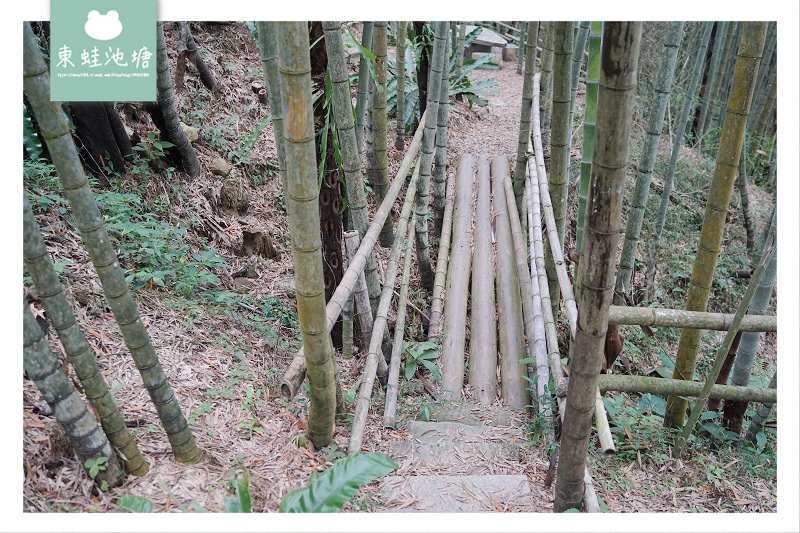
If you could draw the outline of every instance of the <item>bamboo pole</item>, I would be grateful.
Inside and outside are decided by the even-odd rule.
[[[699,397],[705,384],[701,382],[645,376],[610,375],[600,375],[598,384],[600,391],[604,393],[610,391],[644,393],[660,395],[676,395],[690,397]],[[722,385],[714,384],[709,393],[709,398],[721,400],[773,403],[777,401],[777,390],[770,388],[759,388],[731,385]]]
[[[461,398],[464,374],[465,333],[471,260],[470,231],[472,194],[473,156],[460,153],[456,170],[452,244],[448,273],[443,329],[445,335],[441,353],[442,379],[442,391],[445,399],[457,400]]]
[[[366,103],[368,94],[368,86],[371,82],[369,71],[367,64],[368,59],[362,51],[358,71],[359,75],[358,78],[356,106],[355,117],[356,115],[357,135],[356,135],[359,158],[361,160],[362,156],[366,118]],[[372,50],[372,38],[374,22],[363,22],[362,47],[367,50]]]
[[[356,312],[359,318],[359,322],[361,330],[362,347],[368,347],[371,337],[374,321],[370,304],[369,295],[363,271],[358,277],[354,287],[353,296]],[[359,236],[357,231],[344,232],[345,243],[348,265],[351,264],[358,250],[360,242]],[[381,370],[379,365],[378,373],[380,377]]]
[[[277,22],[271,21],[260,21],[256,24],[264,78],[268,89],[270,111],[272,119],[273,131],[276,147],[280,175],[282,183],[282,189],[285,195],[286,189],[286,167],[283,134],[283,120],[280,90],[280,82],[277,69]]]
[[[537,166],[533,158],[528,157],[528,177],[526,184],[527,195],[529,199],[529,211],[532,215],[534,256],[532,261],[535,265],[541,301],[540,306],[543,317],[546,343],[551,374],[553,378],[554,387],[558,390],[564,379],[564,373],[560,359],[560,352],[557,339],[557,333],[550,301],[544,255],[544,245],[542,235]],[[587,512],[598,513],[600,509],[588,464],[584,472],[585,491],[584,496],[584,505]],[[557,397],[562,426],[566,409],[566,397]],[[605,409],[599,416],[605,417]],[[532,146],[529,146],[528,152],[532,152]]]
[[[505,191],[503,181],[509,179],[508,159],[504,156],[494,157],[491,165],[493,202],[497,243],[497,258],[496,275],[500,360],[501,396],[504,403],[514,408],[522,409],[531,403],[519,361],[525,358],[525,348],[523,332],[523,323],[519,277],[514,259],[514,251]]]
[[[49,71],[29,24],[24,23],[24,90],[33,108],[66,197],[70,204],[76,224],[96,270],[106,298],[144,384],[157,411],[177,460],[186,464],[195,464],[203,459],[153,346],[150,336],[142,321],[114,249],[107,234],[101,214],[82,168],[65,115],[59,103],[50,101],[50,88]]]
[[[626,325],[641,325],[655,327],[691,328],[721,331],[726,331],[730,328],[735,315],[731,314],[714,313],[660,308],[646,308],[619,306],[612,305],[609,309],[609,324]],[[764,315],[746,315],[743,319],[740,327],[740,331],[751,332],[777,332],[777,317]]]
[[[428,330],[428,342],[434,342],[439,335],[443,313],[444,298],[452,229],[452,220],[454,204],[454,183],[455,173],[452,173],[448,179],[446,199],[443,218],[442,229],[437,258],[437,263]]]
[[[475,226],[473,240],[472,284],[471,293],[471,332],[469,350],[469,383],[472,387],[479,402],[485,406],[494,402],[497,392],[496,382],[497,364],[497,342],[494,273],[492,262],[492,247],[490,171],[488,158],[484,155],[479,155],[477,163],[477,206],[475,214]]]
[[[400,293],[397,302],[397,314],[393,347],[390,363],[389,375],[386,393],[384,416],[384,427],[394,429],[396,421],[396,410],[399,392],[399,376],[401,364],[401,355],[405,325],[406,313],[406,303],[408,295],[411,260],[413,252],[413,246],[406,246]],[[407,242],[413,242],[415,228],[412,215],[412,223],[409,224]]]
[[[530,137],[532,101],[533,97],[533,78],[535,70],[536,46],[539,23],[535,21],[527,22],[527,33],[525,45],[525,67],[523,77],[522,100],[521,106],[517,156],[515,172],[514,192],[519,207],[524,189],[525,171],[527,164],[526,153]],[[523,52],[521,46],[518,54]]]
[[[329,332],[343,309],[345,301],[351,296],[359,276],[364,271],[368,256],[373,249],[385,220],[405,182],[405,178],[420,147],[422,140],[423,130],[422,121],[419,126],[390,188],[380,206],[375,213],[372,223],[363,238],[356,254],[345,272],[336,290],[326,305],[327,328]],[[295,396],[305,376],[306,368],[302,347],[295,356],[285,374],[280,386],[282,397],[289,401]]]
[[[547,384],[549,380],[549,372],[547,372],[546,357],[540,353],[538,357],[534,347],[537,334],[537,328],[535,323],[536,311],[534,304],[534,292],[531,275],[528,269],[527,255],[524,243],[521,225],[517,210],[512,183],[510,179],[504,181],[505,193],[510,222],[516,260],[516,268],[520,285],[525,334],[527,339],[528,357],[535,359],[539,377],[537,381],[535,406],[544,416],[545,424],[550,424],[553,420],[549,402],[545,401],[548,397]],[[548,435],[552,433],[552,426],[546,426]],[[539,305],[538,313],[541,318],[541,310]],[[540,333],[544,333],[542,322]],[[540,350],[546,350],[545,346],[540,346]],[[535,292],[538,297],[538,285]]]
[[[566,307],[570,325],[571,337],[575,335],[577,320],[577,307],[571,283],[567,271],[557,230],[557,226],[550,198],[544,160],[539,112],[539,73],[534,76],[533,103],[533,143],[536,165],[536,174],[538,178],[538,192],[541,200],[551,253],[555,277],[548,272],[548,281],[550,286],[557,282],[560,291],[549,290],[551,297],[560,293]],[[559,308],[558,302],[551,302],[554,317],[557,317],[557,312]]]
[[[350,439],[348,447],[348,453],[358,452],[361,448],[378,361],[383,358],[381,347],[384,332],[387,326],[387,317],[393,294],[393,289],[397,272],[400,255],[405,246],[412,246],[412,242],[406,237],[407,228],[416,192],[416,182],[419,178],[419,173],[415,172],[410,183],[403,207],[397,225],[396,238],[391,250],[382,291],[363,374],[357,396]]]
[[[405,53],[408,21],[399,21],[396,32],[396,73],[397,77],[396,88],[396,123],[395,150],[403,150],[405,147],[405,124],[404,120],[405,110]]]
[[[438,116],[435,143],[433,181],[433,202],[434,238],[438,238],[441,233],[446,192],[446,179],[448,132],[449,98],[449,75],[448,50],[445,50],[445,66],[442,71],[441,85],[438,97]]]

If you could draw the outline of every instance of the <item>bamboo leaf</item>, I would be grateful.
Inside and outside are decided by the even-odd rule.
[[[120,499],[120,507],[134,513],[151,513],[153,508],[153,503],[146,498],[137,495],[127,494]]]
[[[341,459],[323,473],[307,487],[290,492],[283,498],[278,512],[338,512],[346,502],[355,495],[361,486],[398,468],[397,464],[386,455],[379,453],[365,453],[357,452],[344,459]]]
[[[236,497],[229,497],[225,499],[225,508],[228,513],[251,513],[251,499],[249,489],[249,473],[245,471],[244,476],[240,479],[236,477],[231,477],[231,484],[234,488],[236,493]]]

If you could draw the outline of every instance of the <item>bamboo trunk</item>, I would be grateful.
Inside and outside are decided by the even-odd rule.
[[[472,266],[471,315],[470,320],[473,325],[471,329],[469,352],[469,383],[472,387],[479,402],[484,405],[489,405],[494,402],[497,394],[496,380],[497,368],[497,340],[494,277],[492,258],[491,198],[489,161],[485,155],[480,155],[477,162],[477,206],[475,214],[475,220],[473,244],[474,252]]]
[[[366,104],[368,92],[368,87],[372,82],[367,64],[368,59],[362,51],[359,64],[358,73],[358,80],[356,106],[355,116],[356,116],[357,133],[356,137],[359,156],[360,161],[362,158],[362,150],[364,139],[364,133],[366,121]],[[372,38],[374,26],[374,22],[363,22],[362,40],[361,44],[364,49],[368,50],[372,50]]]
[[[258,33],[259,47],[261,55],[262,67],[266,85],[268,89],[270,110],[278,160],[279,171],[282,182],[282,189],[285,195],[286,189],[286,166],[283,133],[283,120],[280,90],[280,81],[277,68],[277,52],[278,48],[277,37],[277,22],[272,21],[266,22],[258,21],[256,25]]]
[[[522,311],[519,279],[514,258],[514,249],[503,181],[509,179],[508,159],[504,156],[494,157],[491,163],[493,203],[495,218],[495,228],[497,241],[497,257],[496,274],[500,361],[501,396],[503,403],[517,409],[525,408],[530,402],[523,371],[520,367],[519,361],[525,357],[525,350]]]
[[[644,393],[660,395],[674,395],[690,397],[699,397],[705,383],[693,381],[668,379],[656,377],[615,375],[610,375],[600,375],[598,383],[600,391],[604,393],[610,391]],[[777,401],[777,390],[768,388],[758,388],[730,385],[713,385],[708,398],[734,401],[773,402]]]
[[[411,242],[406,236],[409,219],[413,207],[416,190],[416,182],[420,176],[416,171],[409,185],[407,195],[398,222],[395,242],[392,246],[386,272],[384,285],[382,291],[365,365],[356,401],[351,433],[348,449],[349,454],[360,451],[363,440],[364,433],[375,376],[379,360],[384,358],[381,352],[381,345],[383,338],[383,333],[387,327],[387,318],[397,272],[400,255],[405,246],[412,246]]]
[[[533,88],[533,78],[535,69],[536,45],[538,37],[538,21],[527,22],[528,27],[525,45],[525,65],[523,81],[521,111],[516,165],[514,179],[514,193],[519,207],[523,193],[527,160],[526,156],[530,135],[530,129]],[[518,53],[522,52],[521,48]]]
[[[404,121],[405,111],[405,53],[407,33],[407,21],[400,21],[397,28],[396,51],[396,75],[397,79],[396,88],[396,125],[395,150],[404,150],[405,146],[405,125]]]
[[[413,248],[410,244],[413,240],[415,228],[413,221],[409,226],[400,293],[398,297],[393,348],[391,355],[389,372],[384,411],[384,427],[394,429],[396,421],[396,410],[399,392],[399,376],[401,365],[401,355],[405,325],[407,301],[409,286],[410,268]]]
[[[727,331],[730,327],[734,318],[734,314],[728,314],[660,308],[646,308],[619,306],[612,305],[609,309],[609,324],[624,325],[635,325],[657,327],[666,327],[689,328],[723,331]],[[746,315],[743,320],[740,329],[746,332],[772,332],[777,331],[777,317],[762,315]]]
[[[441,84],[438,99],[438,116],[435,143],[433,182],[433,204],[434,238],[438,238],[441,233],[446,192],[447,147],[448,139],[449,89],[449,68],[446,64],[441,73]],[[444,55],[447,59],[447,50]]]
[[[464,371],[465,333],[471,259],[470,233],[472,191],[473,159],[471,155],[461,154],[458,161],[455,184],[455,198],[453,220],[453,237],[449,266],[444,314],[443,330],[445,335],[442,350],[442,388],[445,399],[456,400],[460,399],[463,386]]]
[[[356,311],[359,321],[361,336],[361,346],[367,349],[370,341],[374,322],[366,283],[363,271],[358,277],[353,292],[353,297]],[[359,236],[357,231],[350,231],[344,233],[348,266],[352,263],[358,250],[360,242]],[[379,365],[378,373],[380,377],[381,370]]]

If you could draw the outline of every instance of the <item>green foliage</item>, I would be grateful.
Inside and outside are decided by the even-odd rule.
[[[23,159],[23,182],[34,213],[45,213],[53,206],[58,214],[65,214],[67,210],[67,200],[56,191],[60,191],[60,183],[56,174],[54,165],[41,158]]]
[[[308,486],[288,493],[284,497],[280,505],[279,512],[338,512],[346,502],[354,496],[361,486],[398,468],[397,464],[384,454],[376,453],[364,453],[358,452],[338,461],[324,472],[318,475],[314,474],[310,477]]]
[[[414,374],[418,365],[422,365],[430,371],[437,383],[441,383],[441,375],[437,366],[433,361],[439,357],[437,344],[428,341],[419,343],[405,342],[402,352],[406,354],[405,361],[405,377],[408,381]]]
[[[23,145],[29,157],[34,160],[39,158],[43,151],[42,143],[40,138],[32,121],[32,117],[29,113],[28,107],[23,104]]]
[[[230,483],[235,495],[234,497],[225,497],[225,508],[228,513],[251,513],[251,498],[249,490],[249,474],[246,470],[242,477],[234,476],[231,477]]]
[[[109,458],[107,457],[99,457],[97,458],[91,458],[86,460],[84,464],[85,468],[88,470],[88,474],[92,480],[95,480],[99,473],[107,470]],[[105,492],[109,489],[108,484],[106,480],[101,480],[100,489]]]
[[[153,503],[148,499],[141,496],[130,494],[125,494],[120,500],[119,506],[130,512],[139,513],[151,513],[153,509]]]

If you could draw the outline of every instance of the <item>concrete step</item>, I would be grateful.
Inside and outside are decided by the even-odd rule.
[[[451,476],[413,476],[409,477],[393,476],[385,478],[382,486],[388,497],[381,510],[390,512],[496,512],[500,511],[527,512],[535,512],[534,502],[527,477],[523,475]]]
[[[403,429],[410,435],[411,439],[424,443],[438,442],[479,443],[491,442],[516,443],[521,439],[522,433],[518,428],[510,427],[473,426],[455,422],[431,422],[411,421]]]
[[[519,446],[499,443],[459,443],[443,441],[429,444],[418,444],[412,441],[406,442],[394,442],[390,444],[391,454],[399,463],[408,461],[416,474],[457,475],[496,475],[515,474],[521,471],[519,463]]]

